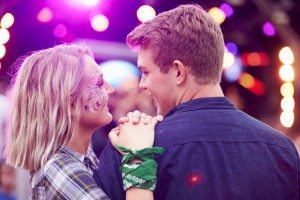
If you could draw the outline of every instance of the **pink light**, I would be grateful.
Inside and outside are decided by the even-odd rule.
[[[53,33],[56,37],[61,38],[65,37],[67,33],[67,29],[66,26],[62,24],[58,24],[53,31]]]
[[[199,172],[193,171],[189,173],[188,173],[185,179],[186,183],[186,186],[190,187],[191,188],[192,188],[202,183],[204,178],[202,174]]]
[[[46,23],[52,20],[53,16],[53,14],[50,8],[46,7],[41,10],[40,11],[37,16],[38,21],[43,22],[41,23]]]
[[[276,33],[274,26],[269,22],[266,22],[264,23],[262,28],[265,35],[268,36],[274,36]]]
[[[234,12],[232,7],[228,4],[227,3],[223,3],[222,5],[221,3],[220,9],[225,13],[226,17],[230,17],[233,13]]]
[[[69,0],[70,3],[74,5],[79,7],[80,6],[93,7],[99,4],[100,0]]]

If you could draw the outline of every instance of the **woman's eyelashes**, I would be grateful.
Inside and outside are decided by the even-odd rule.
[[[97,87],[102,87],[104,83],[103,79],[96,81],[95,84]]]

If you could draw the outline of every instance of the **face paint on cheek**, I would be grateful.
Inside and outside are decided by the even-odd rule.
[[[98,86],[94,85],[96,86],[87,86],[84,88],[83,97],[84,107],[83,107],[86,112],[93,111],[102,110],[107,103],[108,99],[108,95],[105,91],[105,90],[100,87],[102,86]]]

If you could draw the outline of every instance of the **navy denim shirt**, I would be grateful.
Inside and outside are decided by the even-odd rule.
[[[177,106],[166,115],[163,121],[156,126],[155,146],[165,147],[166,151],[163,155],[155,156],[158,163],[158,178],[156,190],[154,194],[155,199],[182,200],[216,199],[241,200],[253,199],[262,200],[294,200],[299,199],[299,156],[292,142],[282,134],[269,126],[236,109],[227,98],[222,97],[195,99]],[[109,144],[100,157],[99,168],[94,174],[94,178],[107,195],[114,200],[125,199],[119,168],[121,157]]]

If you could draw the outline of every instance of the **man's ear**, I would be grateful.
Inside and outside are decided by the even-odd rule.
[[[180,61],[179,60],[175,60],[174,59],[173,64],[175,70],[176,80],[176,84],[179,85],[183,83],[187,78],[187,70],[188,70],[186,66]]]

